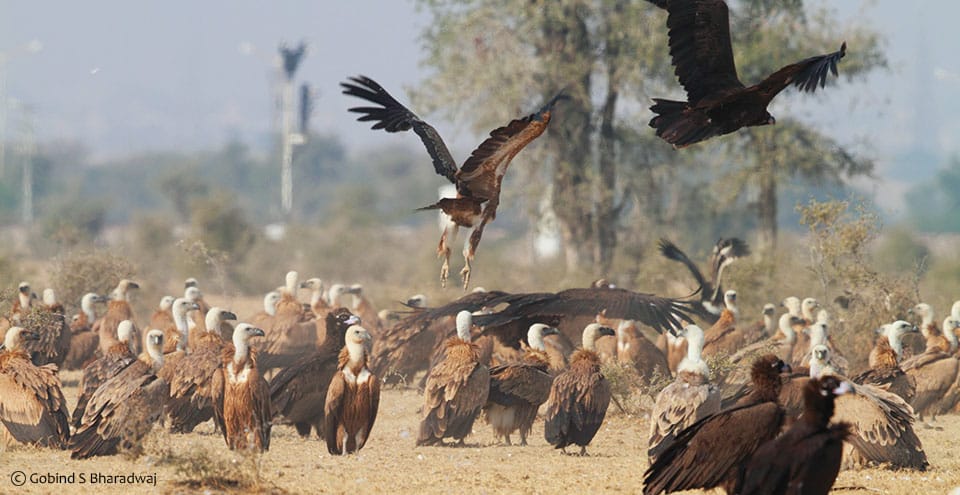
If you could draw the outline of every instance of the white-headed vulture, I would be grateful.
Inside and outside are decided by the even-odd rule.
[[[907,375],[900,367],[901,357],[903,353],[902,340],[903,335],[920,332],[916,326],[903,320],[884,325],[878,330],[880,334],[869,356],[870,369],[859,374],[852,379],[855,383],[865,385],[873,385],[897,395],[908,403],[912,402],[916,393],[916,380],[914,376]]]
[[[678,433],[672,445],[662,452],[646,471],[643,494],[650,495],[700,488],[705,489],[721,487],[729,494],[741,492],[746,463],[760,446],[777,436],[785,420],[785,411],[777,402],[781,386],[780,373],[790,369],[778,356],[767,354],[755,360],[751,367],[752,391],[732,407],[704,418]]]
[[[56,366],[52,364],[37,366],[32,363],[29,356],[23,349],[25,342],[39,340],[39,333],[14,326],[5,331],[4,349],[0,354],[0,448],[10,442],[60,448],[64,447],[70,435],[66,400],[62,392]]]
[[[368,440],[377,415],[380,397],[380,382],[378,377],[371,373],[367,365],[367,356],[369,352],[371,336],[366,329],[355,324],[346,330],[345,345],[339,356],[338,363],[338,370],[331,381],[327,392],[324,411],[324,437],[330,454],[343,455],[358,452]]]
[[[582,331],[582,347],[574,352],[570,360],[569,368],[555,378],[551,387],[545,417],[545,437],[546,441],[566,454],[565,446],[573,444],[581,447],[579,455],[586,455],[586,447],[593,439],[603,422],[611,397],[610,385],[601,372],[600,358],[595,351],[595,343],[598,338],[605,335],[616,335],[614,330],[593,322]]]
[[[257,368],[255,349],[251,349],[250,339],[264,334],[263,330],[246,323],[240,323],[235,327],[231,342],[224,345],[221,351],[221,366],[215,370],[211,382],[211,399],[213,417],[219,426],[225,441],[231,450],[262,452],[269,450],[272,421],[272,412],[268,385]]]
[[[139,352],[140,348],[139,333],[136,328],[136,320],[130,302],[130,291],[141,288],[136,282],[128,279],[122,279],[111,293],[106,312],[101,318],[94,323],[93,329],[99,333],[100,349],[102,353],[106,352],[110,347],[117,343],[117,328],[122,321],[127,320],[134,322],[134,351]]]
[[[94,354],[99,348],[99,336],[96,332],[92,331],[93,323],[97,320],[94,306],[96,302],[105,303],[107,298],[94,293],[86,293],[81,299],[81,310],[71,318],[70,330],[73,334],[69,351],[62,367],[68,370],[81,369],[93,358]]]
[[[815,56],[781,68],[756,85],[747,87],[738,79],[731,41],[728,8],[724,0],[647,0],[668,12],[667,23],[670,53],[677,77],[687,93],[688,101],[677,101],[655,98],[651,109],[656,115],[649,123],[658,136],[678,149],[713,137],[731,133],[743,127],[775,124],[775,118],[765,109],[776,95],[791,84],[808,93],[825,85],[828,72],[837,73],[837,64],[846,52],[846,42],[842,44],[838,52]]]
[[[461,272],[464,290],[469,286],[471,264],[486,224],[495,218],[500,199],[502,180],[512,159],[528,144],[542,134],[550,121],[554,105],[563,95],[555,95],[535,113],[512,121],[505,126],[491,131],[490,136],[477,147],[459,169],[454,159],[437,131],[396,100],[376,82],[368,77],[359,76],[342,83],[343,93],[368,101],[376,106],[350,108],[349,111],[361,114],[358,120],[375,122],[371,129],[382,129],[391,133],[412,130],[419,136],[431,157],[436,171],[456,186],[457,197],[443,199],[422,209],[440,209],[451,219],[440,239],[437,253],[445,259],[441,269],[441,281],[445,285],[449,268],[450,245],[454,243],[459,226],[473,229],[464,247],[465,266]]]

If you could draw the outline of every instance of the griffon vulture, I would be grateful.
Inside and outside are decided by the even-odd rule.
[[[377,415],[380,397],[380,383],[378,377],[371,373],[367,365],[367,356],[369,351],[371,336],[367,330],[354,324],[347,329],[345,337],[345,345],[339,356],[337,373],[333,377],[327,390],[324,412],[324,436],[329,453],[337,455],[344,455],[358,452],[368,440]]]
[[[269,450],[272,412],[268,385],[258,370],[255,350],[251,348],[249,339],[256,336],[263,336],[264,331],[246,323],[240,323],[234,329],[232,343],[224,345],[222,349],[221,366],[214,371],[211,386],[211,400],[214,417],[222,432],[228,447],[232,450],[263,452]]]
[[[939,410],[938,403],[954,383],[960,370],[960,359],[953,355],[957,340],[954,329],[960,326],[960,322],[949,316],[945,322],[946,333],[942,333],[933,325],[925,324],[927,341],[927,349],[922,353],[902,362],[901,367],[905,373],[916,380],[916,394],[911,404],[921,421],[927,413],[934,421]]]
[[[649,124],[660,137],[678,149],[713,137],[731,133],[743,127],[773,124],[777,121],[766,109],[775,96],[792,84],[807,93],[825,85],[828,71],[837,74],[837,64],[846,53],[846,42],[842,44],[838,52],[815,56],[781,68],[756,85],[747,88],[738,78],[733,55],[727,4],[722,0],[648,0],[668,12],[667,24],[671,58],[680,83],[687,93],[688,101],[677,101],[655,98],[651,109],[656,115]]]
[[[902,337],[909,333],[919,333],[917,327],[903,320],[898,321],[884,325],[877,331],[881,333],[869,355],[869,361],[870,369],[856,376],[852,379],[855,383],[863,385],[873,385],[899,396],[907,403],[912,403],[916,393],[916,378],[906,374],[901,368],[899,363],[903,354]]]
[[[105,303],[108,298],[92,293],[87,293],[81,299],[81,310],[71,318],[70,330],[73,334],[69,351],[62,367],[68,370],[80,369],[92,359],[95,353],[99,348],[99,336],[97,332],[92,331],[93,323],[97,320],[94,307],[95,303]]]
[[[56,364],[37,366],[32,363],[29,356],[24,350],[24,345],[27,341],[40,339],[36,332],[13,326],[6,331],[3,350],[0,354],[0,445],[16,442],[63,449],[70,435],[67,405],[61,389],[61,382],[57,374]]]
[[[175,325],[172,310],[172,306],[176,298],[169,295],[165,295],[161,299],[157,308],[151,316],[150,321],[150,328],[161,329],[165,329]]]
[[[136,327],[136,319],[130,303],[130,291],[140,288],[136,282],[126,279],[122,279],[111,293],[106,312],[101,318],[94,323],[94,331],[98,332],[100,343],[100,352],[104,353],[117,342],[117,328],[120,322],[127,320],[134,322],[134,349],[136,353],[140,350],[139,333]]]
[[[349,108],[349,111],[361,114],[358,120],[375,122],[371,129],[381,129],[393,133],[412,129],[420,138],[431,157],[436,171],[456,186],[457,197],[443,199],[422,209],[440,209],[451,218],[440,239],[437,253],[445,259],[441,269],[441,283],[445,285],[449,269],[450,245],[454,243],[460,226],[473,229],[463,251],[465,265],[461,273],[465,291],[469,284],[471,264],[486,224],[494,219],[499,205],[502,180],[511,161],[524,147],[543,133],[551,119],[553,106],[563,95],[555,95],[535,113],[523,118],[513,120],[505,126],[491,131],[490,136],[476,148],[459,169],[442,139],[435,129],[397,101],[375,81],[361,75],[341,84],[344,94],[360,98],[377,106]]]
[[[82,375],[79,383],[78,400],[72,416],[72,425],[76,428],[80,428],[87,404],[94,393],[104,382],[118,374],[131,364],[136,361],[137,357],[133,350],[133,322],[124,319],[118,326],[118,341],[105,352],[102,356],[91,362],[83,368]]]

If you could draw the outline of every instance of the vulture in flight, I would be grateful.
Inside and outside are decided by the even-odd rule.
[[[749,256],[750,252],[749,246],[743,241],[737,238],[722,238],[717,241],[713,248],[708,262],[710,279],[707,279],[697,266],[682,250],[669,240],[661,238],[658,245],[661,255],[668,259],[682,263],[696,280],[699,285],[699,302],[691,308],[702,318],[711,324],[715,323],[724,307],[724,291],[722,285],[722,275],[725,268],[741,257]]]
[[[812,92],[819,86],[824,87],[828,71],[837,76],[837,64],[846,53],[846,42],[835,52],[811,57],[783,67],[755,85],[747,87],[738,79],[731,42],[728,8],[724,0],[647,0],[668,12],[667,23],[670,53],[677,77],[687,93],[688,101],[677,101],[655,98],[651,109],[656,115],[648,124],[655,129],[657,135],[678,149],[713,137],[731,133],[743,127],[775,124],[776,119],[765,109],[776,95],[791,84],[806,92]]]
[[[512,121],[505,126],[491,131],[490,136],[477,147],[459,169],[454,159],[437,131],[396,100],[374,80],[359,75],[342,84],[344,94],[360,98],[377,106],[349,108],[349,111],[361,114],[358,121],[374,121],[373,130],[381,129],[393,133],[412,129],[420,138],[432,159],[435,170],[456,186],[457,198],[444,198],[420,210],[439,209],[451,218],[439,241],[438,254],[444,258],[441,270],[441,283],[445,285],[449,269],[450,246],[455,240],[459,227],[473,229],[463,249],[465,265],[461,272],[464,290],[469,286],[471,264],[486,224],[495,218],[500,199],[501,182],[511,161],[524,147],[543,133],[551,119],[553,107],[559,99],[564,98],[562,93],[553,97],[535,113]]]

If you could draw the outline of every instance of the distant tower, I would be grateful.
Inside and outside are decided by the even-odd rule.
[[[293,78],[306,52],[306,45],[302,40],[296,48],[288,48],[285,43],[280,45],[279,50],[282,60],[281,70],[284,76],[281,81],[280,103],[281,109],[281,199],[283,213],[289,216],[292,210],[292,160],[293,148],[304,143],[305,139],[304,135],[295,131],[293,126],[295,100]]]

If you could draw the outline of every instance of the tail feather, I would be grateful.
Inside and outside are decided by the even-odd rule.
[[[718,129],[712,125],[710,119],[705,114],[692,110],[687,102],[659,99],[654,99],[655,104],[649,108],[657,114],[649,123],[650,127],[656,129],[656,135],[676,147],[684,147],[720,134]]]

